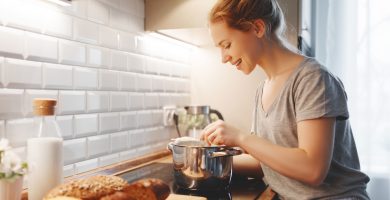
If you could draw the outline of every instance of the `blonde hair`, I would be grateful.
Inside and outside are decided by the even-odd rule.
[[[266,25],[266,38],[274,39],[281,43],[285,43],[285,36],[284,38],[285,26],[284,15],[279,5],[276,0],[219,0],[212,9],[209,14],[209,22],[214,23],[223,20],[227,23],[229,27],[246,32],[250,30],[255,20],[259,19],[263,20]]]

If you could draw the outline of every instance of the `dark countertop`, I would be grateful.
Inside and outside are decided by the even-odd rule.
[[[157,178],[162,180],[169,185],[172,193],[177,194],[187,195],[194,196],[201,196],[205,197],[210,200],[251,200],[260,199],[260,196],[265,189],[266,188],[263,182],[260,180],[253,179],[232,177],[231,185],[228,190],[208,192],[184,190],[177,187],[174,182],[173,171],[173,167],[171,155],[167,157],[138,168],[133,169],[129,171],[117,174],[129,182],[144,178]]]

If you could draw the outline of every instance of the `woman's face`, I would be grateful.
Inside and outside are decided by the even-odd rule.
[[[261,50],[261,45],[259,45],[259,37],[255,34],[256,32],[252,29],[246,32],[245,32],[231,28],[223,20],[218,21],[210,24],[210,30],[212,38],[216,46],[221,49],[222,60],[223,64],[228,62],[235,66],[245,74],[250,74],[255,68],[258,61]]]

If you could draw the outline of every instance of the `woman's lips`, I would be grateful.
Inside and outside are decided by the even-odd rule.
[[[240,69],[240,65],[242,61],[240,58],[238,61],[233,64],[235,65],[237,69]]]

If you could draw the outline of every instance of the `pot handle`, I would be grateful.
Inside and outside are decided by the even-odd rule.
[[[173,142],[169,142],[167,145],[167,149],[172,152],[173,150]]]
[[[211,152],[209,153],[209,157],[214,158],[226,156],[233,156],[242,154],[242,150],[241,150],[237,148],[229,148],[231,149],[226,149],[222,151]]]

